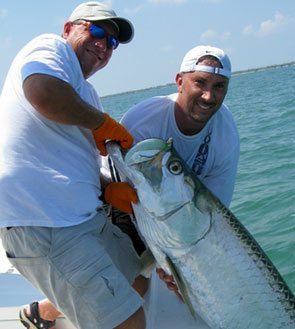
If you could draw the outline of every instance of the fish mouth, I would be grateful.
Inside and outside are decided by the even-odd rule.
[[[192,201],[187,201],[187,202],[174,209],[167,213],[161,216],[156,215],[155,213],[151,212],[148,211],[148,213],[152,216],[158,218],[156,219],[160,221],[164,221],[166,220],[173,215],[179,211],[185,206],[191,202]]]

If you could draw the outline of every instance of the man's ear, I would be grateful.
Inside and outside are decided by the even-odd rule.
[[[72,22],[68,21],[64,24],[64,26],[63,35],[62,35],[66,40],[69,35],[70,31],[72,27]]]
[[[176,83],[178,90],[179,94],[180,93],[182,92],[183,78],[183,74],[181,73],[177,73],[176,77],[175,78]]]

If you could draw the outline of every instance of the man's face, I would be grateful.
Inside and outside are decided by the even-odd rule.
[[[92,36],[89,30],[91,23],[83,20],[81,24],[72,24],[70,21],[65,24],[63,36],[68,42],[74,50],[79,60],[84,77],[87,79],[99,70],[106,66],[110,59],[112,55],[113,49],[107,47],[107,42],[106,38],[96,38]],[[110,35],[116,36],[116,33],[110,23],[106,21],[103,21],[98,24]]]
[[[228,79],[220,75],[211,73],[194,71],[196,72],[182,73],[177,74],[176,81],[178,87],[177,110],[182,112],[179,117],[180,119],[178,123],[180,130],[182,124],[195,125],[200,128],[204,127],[213,114],[217,112],[221,105],[226,95],[228,87]],[[205,65],[209,66],[220,67],[220,64],[216,61],[208,60],[204,60],[197,65]]]

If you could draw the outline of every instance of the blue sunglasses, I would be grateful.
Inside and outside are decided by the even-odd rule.
[[[119,44],[119,40],[115,37],[108,34],[105,29],[99,26],[92,24],[91,24],[89,28],[90,33],[92,37],[101,39],[106,38],[107,42],[107,46],[108,48],[112,48],[113,50],[117,48]]]

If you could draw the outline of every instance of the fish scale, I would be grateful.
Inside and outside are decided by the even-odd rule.
[[[212,329],[295,329],[295,302],[294,295],[285,282],[279,272],[253,237],[237,218],[204,186],[195,174],[186,165],[173,148],[171,140],[148,139],[138,143],[128,151],[123,160],[119,147],[112,143],[108,146],[108,151],[121,175],[131,183],[137,191],[140,202],[133,207],[139,229],[155,257],[159,266],[175,277],[180,291],[192,314],[198,313]]]
[[[240,252],[238,247],[231,246],[232,253],[226,252],[225,257],[222,249],[216,252],[216,246],[209,241],[202,241],[196,249],[187,253],[188,257],[180,260],[175,260],[176,267],[180,268],[187,283],[191,282],[190,289],[195,298],[192,298],[193,304],[200,315],[214,328],[248,328],[247,324],[247,315],[251,315],[251,322],[252,328],[261,328],[260,318],[266,318],[262,315],[265,310],[274,314],[274,310],[267,305],[269,302],[268,296],[272,297],[273,293],[270,289],[266,289],[264,282],[259,271],[254,267],[250,265],[246,255],[244,255]],[[220,318],[215,317],[207,310],[216,310],[217,308]],[[247,309],[246,318],[240,315],[245,307],[247,303]],[[272,328],[271,323],[264,322],[264,328]],[[223,326],[221,319],[230,319]],[[251,280],[250,292],[247,288],[248,286],[247,281]],[[260,315],[254,320],[252,315],[256,313]],[[214,260],[214,271],[212,271],[212,257]],[[199,256],[208,253],[207,257]],[[251,290],[254,285],[255,291]],[[225,278],[221,281],[220,282],[220,278]],[[202,298],[200,302],[200,295]],[[240,324],[243,323],[244,327]]]

